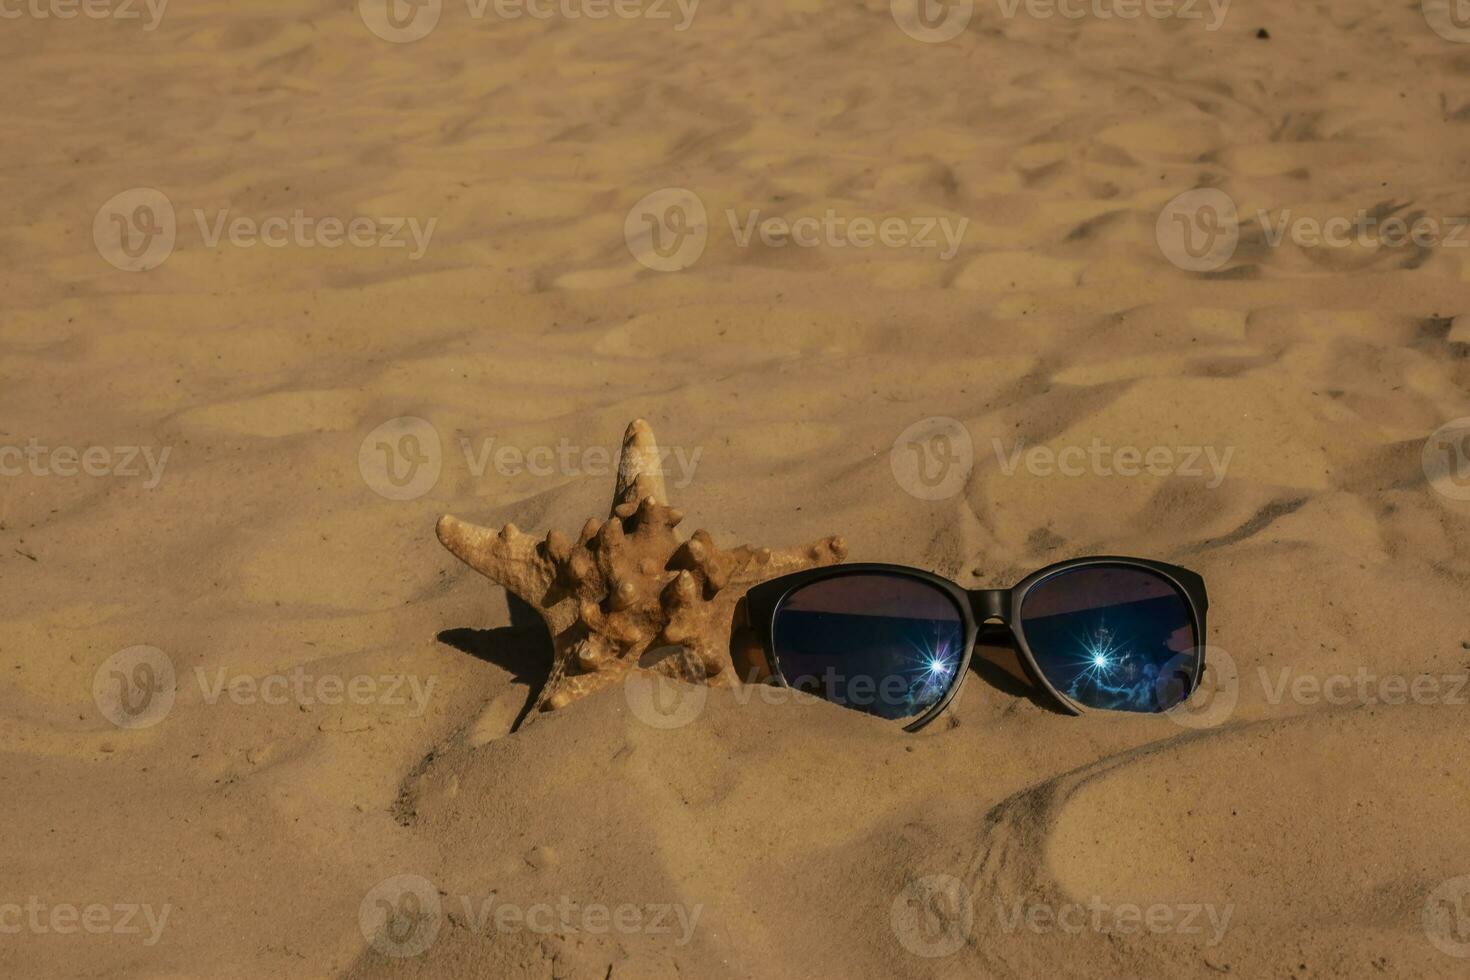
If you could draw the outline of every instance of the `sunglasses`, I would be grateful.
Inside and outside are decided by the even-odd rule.
[[[756,585],[746,596],[748,615],[778,683],[847,707],[902,723],[906,731],[917,731],[938,716],[955,696],[968,669],[981,625],[999,624],[1009,629],[1028,677],[1073,715],[1092,709],[1163,713],[1189,698],[1203,672],[1206,593],[1203,577],[1187,569],[1151,560],[1121,557],[1083,557],[1047,566],[1008,589],[969,590],[927,571],[897,565],[865,563],[806,570]]]

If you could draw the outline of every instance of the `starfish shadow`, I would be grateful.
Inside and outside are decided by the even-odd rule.
[[[509,626],[489,629],[459,628],[444,630],[435,637],[438,641],[509,672],[513,682],[527,686],[529,694],[523,707],[519,710],[510,730],[517,730],[532,709],[549,675],[552,658],[552,641],[544,622],[530,606],[512,594],[505,593],[511,622]]]

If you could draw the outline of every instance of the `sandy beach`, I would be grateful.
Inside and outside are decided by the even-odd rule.
[[[22,978],[280,978],[1459,977],[1470,967],[1470,220],[1470,34],[1442,4],[1157,1],[505,0],[295,2],[0,0],[0,269],[0,976]],[[532,710],[552,662],[542,621],[435,540],[441,515],[542,536],[607,519],[625,427],[639,417],[657,434],[669,500],[720,546],[797,547],[840,534],[849,560],[916,565],[972,588],[1007,587],[1052,561],[1093,554],[1153,557],[1197,570],[1209,584],[1208,681],[1182,713],[1067,715],[1029,683],[1009,648],[986,644],[952,707],[920,733],[773,687],[615,684],[552,712]]]

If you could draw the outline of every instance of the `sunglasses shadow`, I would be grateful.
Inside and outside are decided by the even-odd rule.
[[[1058,715],[1070,716],[1047,691],[1039,687],[1028,677],[1019,655],[1013,644],[1009,630],[1002,626],[987,624],[980,629],[970,664],[971,670],[992,687],[1012,697],[1027,699],[1039,707]]]

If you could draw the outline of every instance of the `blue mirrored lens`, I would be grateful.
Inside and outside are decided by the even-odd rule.
[[[1172,582],[1157,573],[1129,566],[1097,565],[1058,572],[1037,583],[1026,593],[1020,612],[1021,629],[1042,674],[1057,689],[1081,705],[1091,708],[1144,712],[1165,711],[1189,696],[1198,674],[1198,642],[1186,598]]]
[[[888,719],[912,720],[939,702],[956,681],[965,650],[965,630],[960,610],[945,591],[920,579],[884,573],[854,573],[825,579],[798,589],[783,599],[774,617],[772,645],[778,668],[789,685],[840,705]]]

